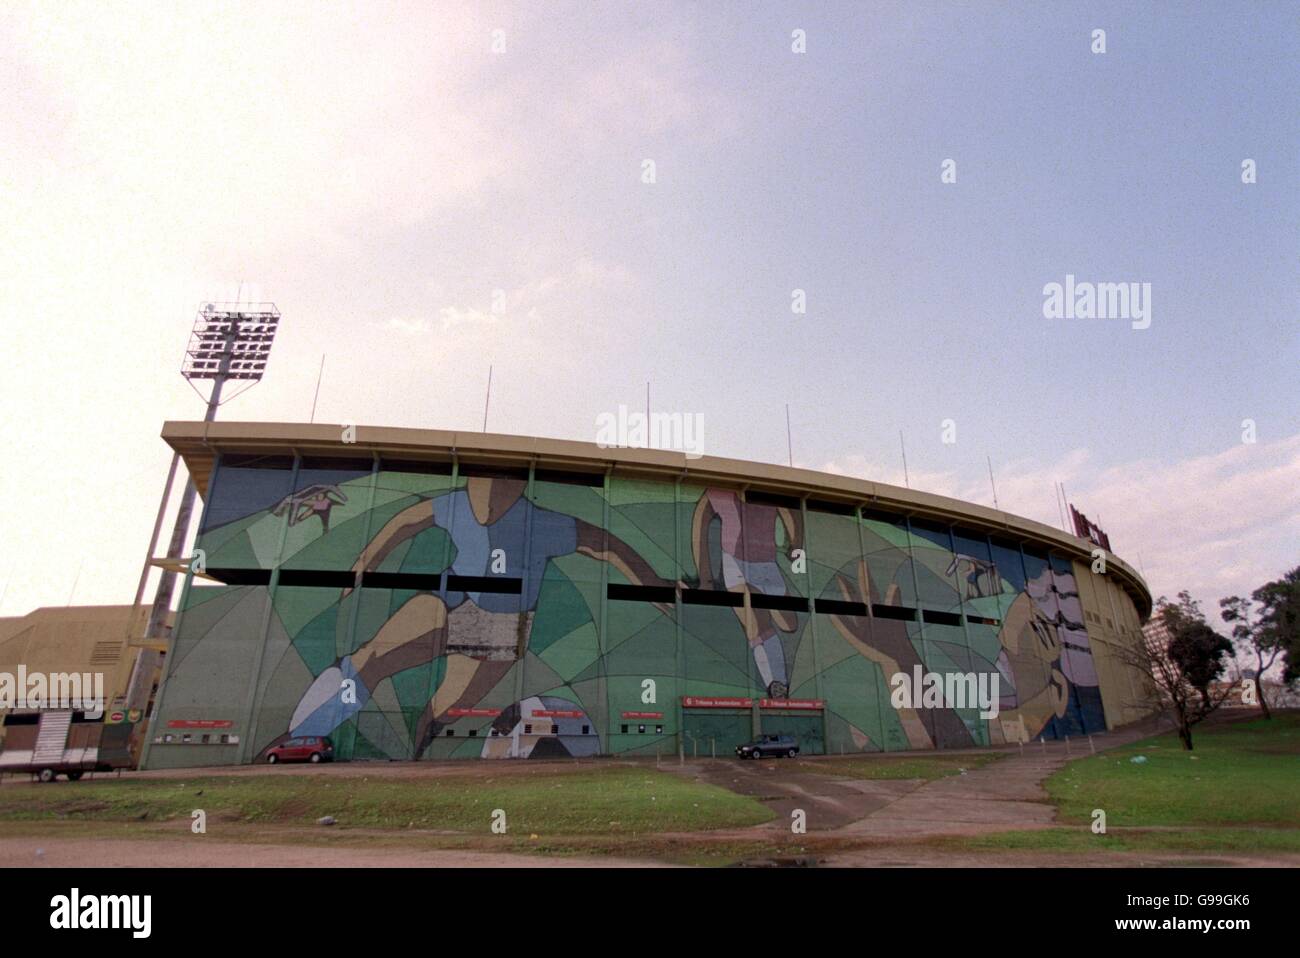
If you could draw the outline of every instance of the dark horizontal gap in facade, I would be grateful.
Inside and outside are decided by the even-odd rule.
[[[292,470],[294,466],[294,457],[289,455],[248,454],[242,453],[226,453],[221,455],[220,464],[221,468],[237,468],[279,470]]]
[[[473,576],[447,575],[446,592],[464,592],[518,595],[522,593],[522,580],[517,578],[510,578],[487,576]]]
[[[435,592],[441,590],[442,573],[408,573],[374,572],[367,571],[362,575],[362,588],[378,588]]]
[[[943,524],[929,521],[919,520],[912,520],[909,527],[915,532],[919,534],[923,534],[927,533],[933,536],[951,537],[951,527]]]
[[[529,469],[525,467],[516,467],[468,463],[462,463],[459,468],[459,475],[468,478],[508,479],[526,481],[529,477]]]
[[[961,626],[962,622],[960,613],[922,609],[922,621],[931,624],[953,626]]]
[[[816,599],[815,604],[815,611],[822,614],[841,615],[846,615],[864,617],[868,616],[868,609],[865,603],[842,600],[828,599]]]
[[[988,617],[972,615],[967,615],[968,622],[975,624],[993,626],[998,626],[1002,623],[1000,619]]]
[[[535,469],[534,474],[535,481],[562,484],[596,487],[602,487],[604,483],[604,473],[595,472],[569,471],[549,469]]]
[[[863,508],[862,515],[864,519],[877,521],[898,526],[904,525],[905,518],[902,514],[885,512],[880,510]]]
[[[4,727],[39,725],[42,714],[48,714],[44,711],[27,711],[25,712],[12,712],[4,716],[3,723]],[[88,717],[85,711],[73,711],[70,718],[71,724],[102,724],[103,720],[102,712],[99,717]]]
[[[281,568],[278,582],[279,586],[341,588],[353,588],[356,584],[356,573],[351,570],[320,570],[286,569]]]
[[[809,512],[825,513],[853,517],[856,513],[856,507],[852,504],[824,500],[808,499],[805,506]]]
[[[725,607],[743,607],[743,593],[715,590],[693,589],[683,589],[682,594],[683,604],[703,605]]]
[[[671,586],[650,586],[610,583],[607,587],[607,598],[612,600],[652,602],[657,603],[674,603],[676,598],[676,589]]]
[[[786,611],[805,612],[809,611],[809,603],[807,598],[798,596],[774,595],[759,593],[750,593],[750,604],[752,608]]]
[[[759,490],[755,491],[746,491],[744,500],[749,504],[764,505],[799,510],[802,503],[798,497],[767,492]]]
[[[381,457],[379,471],[399,473],[427,475],[441,475],[450,476],[452,472],[452,463],[448,461],[400,459],[396,458]]]
[[[916,616],[916,609],[908,607],[877,604],[871,606],[873,616],[877,618],[906,621],[914,621]]]
[[[271,570],[267,569],[208,568],[204,572],[210,577],[216,579],[227,585],[270,585]]]
[[[300,463],[300,470],[317,470],[371,472],[373,467],[373,459],[361,457],[341,457],[303,456]]]

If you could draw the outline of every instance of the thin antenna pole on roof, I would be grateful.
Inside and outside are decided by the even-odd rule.
[[[325,362],[325,354],[323,353],[319,371],[318,372],[318,378],[314,395],[311,416],[309,422],[314,423],[314,419],[321,382],[323,375],[323,369]]]
[[[651,406],[650,389],[650,382],[647,380],[646,387],[646,427],[648,431],[650,427]]]
[[[1058,509],[1058,516],[1063,531],[1068,532],[1065,518],[1065,514],[1060,495],[1060,486],[1059,482],[1054,482],[1054,496]]]
[[[84,556],[79,564],[78,568],[66,605],[70,606],[75,593],[84,564]]]
[[[3,589],[0,589],[0,610],[2,610],[4,601],[7,596],[7,592],[12,578],[15,567],[12,563],[10,569],[6,577]]]
[[[792,439],[789,410],[788,402],[785,406],[785,410],[787,430],[787,439],[788,461],[789,466],[793,467],[792,450]]]
[[[995,510],[1000,510],[993,473],[990,456],[986,455],[988,466]]]
[[[903,431],[900,428],[900,447],[902,451],[902,457],[905,480],[905,486],[910,489],[910,481],[908,471]]]
[[[489,376],[487,384],[483,425],[483,432],[486,433],[488,418],[488,414],[490,402],[490,394],[491,388],[493,367],[489,365]]]

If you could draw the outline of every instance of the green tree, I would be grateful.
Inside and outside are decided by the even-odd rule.
[[[1240,649],[1255,656],[1254,690],[1258,705],[1265,719],[1272,719],[1262,682],[1264,673],[1271,668],[1285,649],[1277,640],[1276,631],[1265,627],[1262,617],[1254,613],[1253,599],[1257,600],[1264,591],[1264,586],[1254,592],[1250,599],[1234,595],[1220,600],[1221,615],[1224,621],[1232,625],[1232,634]]]
[[[1287,684],[1300,678],[1300,565],[1276,580],[1265,584],[1252,593],[1252,598],[1260,607],[1259,620],[1266,645],[1280,649],[1286,661],[1283,680]]]

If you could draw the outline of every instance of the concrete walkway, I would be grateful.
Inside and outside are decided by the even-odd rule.
[[[733,760],[688,761],[685,765],[663,767],[762,801],[777,817],[754,831],[788,831],[793,811],[803,810],[809,832],[839,834],[848,837],[915,838],[1049,827],[1055,823],[1056,812],[1043,786],[1044,780],[1070,760],[1123,746],[1169,729],[1169,724],[1148,720],[1120,730],[1066,742],[1035,742],[1018,747],[944,751],[891,752],[882,759],[976,756],[995,751],[1006,755],[1001,760],[939,779],[858,779],[833,776],[833,764],[842,759],[831,756],[792,762],[777,759],[758,762]],[[855,761],[872,760],[872,755],[857,755]],[[826,773],[819,774],[815,766],[826,763]]]
[[[841,829],[842,834],[911,837],[978,834],[987,832],[1048,827],[1055,824],[1056,812],[1043,785],[1046,779],[1070,761],[1123,746],[1169,730],[1170,722],[1152,719],[1100,735],[1067,741],[1035,742],[1011,749],[1000,749],[1008,757],[960,774],[919,784],[895,800]],[[881,783],[859,782],[861,786]]]

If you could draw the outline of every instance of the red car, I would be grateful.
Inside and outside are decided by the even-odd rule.
[[[295,737],[268,749],[266,759],[270,765],[283,761],[308,761],[314,763],[333,760],[333,746],[329,737]]]

